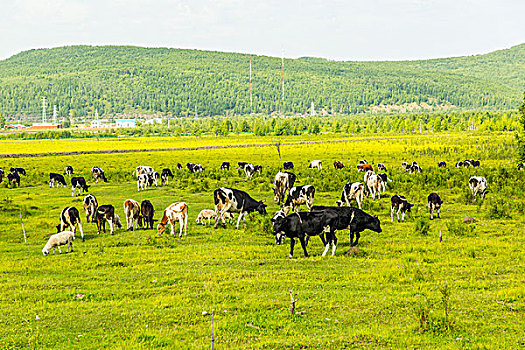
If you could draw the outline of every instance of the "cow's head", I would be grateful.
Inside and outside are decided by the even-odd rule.
[[[283,225],[285,216],[283,211],[281,210],[274,214],[274,217],[270,220],[272,220],[273,229],[273,233],[275,237],[275,242],[277,245],[282,244],[284,237],[282,230]]]
[[[82,186],[82,187],[84,191],[88,192],[88,187],[89,189],[90,185],[85,184],[83,185]]]
[[[160,235],[164,232],[166,228],[166,224],[161,222],[157,225],[157,233]]]
[[[407,202],[406,205],[406,212],[411,212],[411,208],[415,205]]]
[[[122,224],[118,215],[116,214],[114,214],[114,223],[119,229],[122,228]]]
[[[383,232],[382,231],[380,224],[380,219],[379,221],[378,216],[373,216],[372,219],[368,228],[373,231],[379,233]]]
[[[266,209],[267,205],[263,203],[267,200],[263,200],[258,202],[258,207],[257,205],[256,210],[259,214],[266,215],[267,213]]]

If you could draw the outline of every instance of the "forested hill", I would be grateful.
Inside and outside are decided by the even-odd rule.
[[[250,112],[249,84],[249,62],[252,61],[253,100],[254,112],[269,113],[282,111],[281,58],[241,54],[191,50],[113,46],[74,46],[26,51],[0,62],[0,113],[9,116],[38,114],[41,109],[41,98],[46,95],[49,105],[57,104],[60,115],[84,116],[92,114],[96,107],[101,115],[123,113],[169,113],[182,116],[196,113],[203,115],[246,114]],[[286,114],[309,112],[312,101],[317,112],[346,114],[371,111],[414,109],[513,109],[519,107],[525,88],[525,43],[509,49],[475,56],[415,61],[383,62],[338,62],[315,58],[284,59]]]

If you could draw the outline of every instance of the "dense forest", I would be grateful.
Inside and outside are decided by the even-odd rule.
[[[263,114],[282,113],[281,58],[242,54],[191,50],[113,46],[73,46],[25,51],[0,62],[0,112],[8,119],[40,115],[42,97],[46,96],[50,106],[57,105],[60,117],[92,117],[96,108],[100,115],[110,116],[128,114],[156,114],[176,116],[224,116],[250,114],[250,90],[249,65],[252,61],[253,112]],[[284,59],[285,88],[285,114],[292,115],[309,113],[313,101],[317,115],[346,115],[367,112],[415,110],[422,108],[431,111],[458,110],[506,110],[519,108],[525,85],[525,43],[509,49],[476,56],[414,61],[386,62],[339,62],[316,58]]]

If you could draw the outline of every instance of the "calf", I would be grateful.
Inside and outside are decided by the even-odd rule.
[[[334,161],[334,167],[337,171],[337,169],[342,169],[344,168],[344,164],[340,161]]]
[[[83,203],[83,207],[85,211],[86,215],[87,222],[89,223],[90,221],[90,215],[91,217],[91,222],[95,222],[95,216],[96,210],[98,207],[98,203],[95,196],[91,194],[88,194],[88,195],[84,197]]]
[[[73,173],[73,167],[71,166],[66,166],[64,170],[64,175],[66,175],[71,176]]]
[[[107,180],[105,176],[104,171],[100,168],[96,166],[95,166],[91,168],[91,170],[95,180],[95,183],[98,183],[99,178],[103,180],[105,182],[107,182]]]
[[[328,228],[327,242],[322,256],[325,256],[332,243],[332,255],[335,255],[337,240],[335,234],[338,218],[338,214],[332,211],[317,211],[315,212],[304,212],[294,213],[284,218],[277,218],[273,224],[273,233],[275,236],[276,244],[280,244],[283,235],[290,238],[290,252],[289,257],[292,258],[296,238],[299,239],[304,252],[304,256],[308,258],[308,253],[306,249],[307,242],[306,237],[322,235],[325,229]]]
[[[440,209],[442,204],[442,200],[441,199],[437,193],[431,193],[428,197],[428,205],[430,213],[430,220],[433,220],[433,215],[434,211],[437,211],[437,217],[440,218]]]
[[[183,229],[184,227],[184,235],[187,235],[188,205],[184,202],[179,202],[169,205],[164,211],[163,216],[157,227],[157,231],[159,235],[163,233],[168,223],[170,223],[171,227],[171,234],[175,236],[174,227],[174,222],[179,221],[180,225],[180,229],[179,238],[183,237],[182,236]]]
[[[283,165],[283,169],[286,170],[291,170],[295,167],[294,166],[293,162],[284,162]]]
[[[292,173],[288,172],[283,172],[279,171],[276,175],[274,179],[274,201],[277,201],[279,206],[283,202],[284,202],[286,194],[293,186],[296,180],[296,175]]]
[[[203,209],[198,215],[196,219],[196,223],[199,224],[206,225],[206,219],[208,224],[209,225],[211,221],[211,219],[215,219],[217,215],[214,210],[208,209]]]
[[[381,177],[374,173],[374,172],[370,170],[365,173],[364,180],[365,184],[366,183],[369,195],[370,193],[375,201],[375,197],[377,193],[378,199],[380,199],[380,196],[382,184],[383,181]]]
[[[413,204],[411,204],[407,201],[405,197],[397,195],[395,195],[391,197],[391,219],[393,223],[393,220],[394,212],[398,211],[397,212],[398,223],[399,222],[403,221],[404,223],[405,212],[411,212],[411,208],[413,207]],[[402,215],[401,221],[399,217],[399,212],[401,211]]]
[[[215,222],[214,228],[217,228],[218,221],[222,219],[223,227],[225,227],[225,212],[238,212],[239,216],[237,221],[236,228],[238,229],[241,220],[249,213],[256,211],[261,214],[266,215],[266,205],[264,204],[265,200],[261,201],[257,201],[250,197],[246,192],[235,189],[222,187],[214,191],[214,197],[215,211],[217,215]]]
[[[20,177],[18,173],[14,172],[15,173],[9,173],[7,176],[8,182],[8,186],[16,187],[18,185],[19,188],[20,186]]]
[[[146,190],[149,185],[150,187],[153,183],[153,178],[151,174],[141,174],[137,176],[137,189],[139,192],[142,188],[142,190]]]
[[[344,185],[341,197],[341,200],[337,201],[338,206],[344,206],[345,202],[348,207],[351,207],[350,202],[353,199],[355,199],[357,203],[359,209],[361,210],[364,197],[365,188],[363,184],[359,182],[353,183],[347,183]]]
[[[68,186],[67,185],[64,176],[60,174],[54,173],[50,173],[50,177],[49,186],[54,188],[55,181],[57,184],[57,189],[59,185],[62,185],[64,187]]]
[[[15,173],[19,175],[26,175],[26,173],[25,169],[21,168],[11,167],[10,170],[11,173]]]
[[[380,186],[382,190],[382,192],[385,192],[387,188],[387,183],[392,181],[388,176],[386,173],[381,173],[377,176],[381,178]]]
[[[83,194],[88,191],[89,185],[87,185],[85,180],[84,177],[73,177],[72,179],[71,177],[72,192],[72,196],[75,197],[76,195],[76,191],[77,187],[79,190],[79,194],[77,195],[80,195],[80,191],[82,191],[82,195]]]
[[[228,162],[223,162],[221,165],[220,169],[223,170],[229,170],[230,168],[230,163]]]
[[[162,181],[162,185],[167,185],[169,184],[169,180],[170,176],[172,179],[174,176],[170,169],[166,168],[164,170],[163,168],[161,175]]]
[[[446,168],[447,164],[445,163],[447,162],[441,161],[438,163],[438,167]]]
[[[82,225],[80,219],[79,210],[74,207],[67,207],[62,210],[60,217],[60,224],[56,226],[57,230],[57,234],[65,230],[64,229],[69,227],[74,235],[76,230],[76,226],[77,224],[81,233],[82,241],[85,242],[84,235]]]
[[[120,229],[122,226],[119,216],[114,212],[114,207],[111,205],[102,205],[97,208],[96,213],[96,217],[98,232],[99,235],[102,230],[105,234],[105,222],[107,221],[110,226],[110,234],[113,235],[114,233],[114,226],[116,226]]]
[[[306,185],[302,186],[292,187],[289,192],[285,203],[283,207],[285,214],[288,214],[291,208],[293,212],[297,212],[300,205],[305,204],[309,211],[313,203],[315,194],[315,190],[314,186],[310,185]]]
[[[158,187],[158,181],[160,177],[159,173],[155,171],[150,175],[150,176],[152,180],[154,185],[156,186],[154,187]]]
[[[311,161],[309,166],[307,167],[310,168],[314,168],[320,170],[322,170],[322,161],[320,160],[315,160]]]
[[[124,201],[124,213],[126,218],[127,230],[128,232],[129,230],[133,231],[133,221],[136,220],[135,225],[136,225],[136,229],[138,229],[139,219],[140,221],[141,209],[140,204],[136,201],[132,199],[128,199]]]
[[[469,187],[473,196],[475,201],[475,196],[479,193],[483,200],[485,196],[487,191],[487,182],[485,177],[478,176],[474,176],[469,178]]]
[[[357,170],[357,171],[364,172],[373,171],[373,169],[372,165],[368,164],[359,164],[356,166]]]
[[[153,220],[154,212],[154,208],[152,204],[149,200],[145,200],[141,202],[140,210],[141,214],[139,216],[138,220],[139,226],[143,227],[146,226],[145,229],[153,229],[153,225],[154,219]]]
[[[312,212],[321,211],[334,211],[337,215],[338,219],[336,229],[337,231],[346,229],[350,229],[350,240],[351,246],[357,246],[359,241],[361,232],[367,229],[379,233],[383,232],[382,231],[379,220],[377,216],[372,216],[368,214],[360,209],[349,207],[336,207],[314,206],[311,209]],[[355,242],[354,239],[354,234],[355,236]]]
[[[382,163],[378,163],[377,165],[378,171],[387,171],[387,170],[386,166]]]

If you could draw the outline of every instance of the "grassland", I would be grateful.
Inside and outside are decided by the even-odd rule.
[[[310,258],[303,258],[298,250],[294,259],[287,259],[289,246],[276,246],[268,227],[268,217],[250,216],[245,229],[216,229],[195,225],[194,219],[202,208],[213,208],[212,191],[223,184],[248,191],[255,199],[268,199],[270,213],[278,209],[272,201],[271,181],[280,164],[274,147],[210,149],[9,159],[0,159],[0,168],[25,167],[28,173],[19,189],[0,187],[0,348],[98,349],[103,348],[205,348],[211,345],[211,311],[214,315],[215,348],[246,349],[438,348],[515,349],[525,345],[525,303],[524,172],[515,171],[513,134],[423,135],[415,137],[282,147],[283,160],[295,162],[299,184],[313,184],[317,190],[315,204],[334,205],[345,182],[362,180],[362,174],[353,169],[358,159],[385,163],[393,180],[385,197],[377,201],[365,200],[364,210],[380,216],[383,233],[364,232],[358,250],[350,250],[348,232],[339,233],[337,256],[321,258],[321,241],[313,239],[309,246]],[[80,199],[72,198],[70,188],[50,189],[47,184],[48,172],[61,172],[66,165],[74,165],[76,174],[91,180],[89,169],[95,164],[105,169],[110,182],[92,185],[90,190],[102,204],[113,204],[123,219],[122,204],[125,199],[151,200],[157,211],[157,220],[162,209],[172,202],[184,200],[190,205],[189,234],[182,239],[143,230],[96,235],[96,225],[84,223],[86,242],[76,240],[74,253],[43,257],[41,251],[49,233],[53,233],[62,207],[73,205],[81,209]],[[190,161],[204,164],[205,173],[192,175],[184,171],[168,186],[137,193],[131,169],[140,164],[163,168]],[[205,145],[272,142],[272,138],[137,139],[128,142],[155,148],[173,147],[163,145]],[[403,194],[417,206],[406,223],[390,223],[389,195]],[[266,166],[262,175],[248,182],[234,170],[224,173],[217,170],[222,161],[248,161]],[[472,201],[465,188],[469,176],[482,175],[488,179],[490,191],[485,201]],[[48,152],[46,141],[17,142],[14,149],[11,142],[0,142],[0,153]],[[428,221],[426,196],[435,190],[444,200],[442,219]],[[125,140],[100,144],[95,141],[56,143],[67,150],[119,148]],[[451,163],[468,158],[481,159],[482,169],[455,169]],[[400,162],[417,160],[424,173],[411,175],[401,172]],[[323,159],[326,168],[320,172],[305,168],[311,159]],[[291,317],[289,289],[298,297],[297,313]],[[331,163],[337,158],[350,167],[335,172]],[[19,215],[23,214],[29,241],[24,244]],[[460,222],[465,215],[478,220],[470,226]],[[436,163],[443,159],[450,168],[437,170]]]

